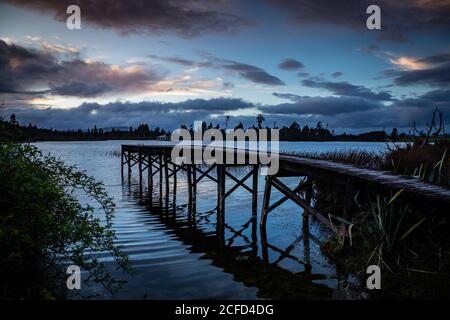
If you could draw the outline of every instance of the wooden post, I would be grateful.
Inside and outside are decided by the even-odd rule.
[[[153,190],[153,161],[151,155],[148,155],[148,165],[147,170],[148,178],[147,176],[148,182],[148,188],[151,193]]]
[[[124,154],[123,145],[121,148],[121,177],[122,183],[124,178],[124,176],[123,178],[124,170]]]
[[[185,164],[186,168],[187,181],[188,193],[188,207],[187,205],[188,211],[188,224],[191,228],[192,224],[192,181],[191,168],[190,164]]]
[[[217,193],[218,191],[217,198],[217,235],[220,243],[224,245],[224,236],[225,214],[225,165],[217,165]]]
[[[148,181],[148,189],[150,205],[154,204],[153,203],[153,160],[151,154],[149,154],[148,157],[148,165],[147,169]]]
[[[173,199],[174,209],[175,207],[176,202],[177,184],[177,168],[175,164],[174,163],[172,167],[173,169],[173,181],[174,185],[173,190]]]
[[[189,164],[186,165],[187,169],[187,175],[188,193],[188,210],[191,211],[192,211],[192,173],[192,166]]]
[[[255,219],[257,216],[257,207],[258,187],[258,165],[254,165],[253,168],[253,174],[252,193],[252,215]]]
[[[159,167],[159,194],[160,204],[162,207],[162,188],[163,180],[162,159],[162,155],[158,155]]]
[[[168,158],[166,152],[164,152],[163,160],[164,164],[163,169],[164,167],[164,172],[165,190],[165,208],[167,213],[169,201],[170,186],[169,183],[169,173],[168,169],[169,167],[168,162]]]
[[[127,160],[128,166],[128,183],[131,183],[131,155],[129,150],[128,152],[128,158],[127,156],[128,160],[127,158],[128,162]]]
[[[254,253],[255,254],[257,254],[258,250],[257,241],[257,208],[258,186],[258,173],[259,166],[254,164],[253,169],[253,173],[252,194],[252,233],[251,231],[252,242],[251,246]]]
[[[272,185],[271,176],[267,175],[265,179],[265,189],[263,198],[261,218],[260,219],[260,226],[261,244],[263,261],[266,263],[269,263],[268,252],[267,238],[266,229],[266,225],[268,210],[269,209],[271,189]]]
[[[312,192],[312,178],[308,177],[306,182],[305,199],[306,203],[311,206]],[[304,208],[303,215],[303,233],[305,233],[309,234],[309,218],[310,214],[309,210],[305,209]]]
[[[139,148],[138,155],[138,162],[139,180],[139,189],[140,195],[142,198],[142,159],[142,154],[140,149]]]
[[[263,195],[262,211],[261,215],[260,226],[261,230],[265,229],[267,219],[267,215],[270,202],[271,189],[272,185],[271,177],[268,174],[266,177],[264,196]]]
[[[192,178],[193,182],[192,187],[192,208],[193,212],[196,212],[196,201],[197,185],[197,181],[196,167],[194,163],[192,166]]]
[[[304,208],[303,217],[302,231],[303,239],[304,252],[305,270],[306,274],[310,274],[312,269],[311,265],[310,250],[310,241],[309,224],[309,220],[310,214],[309,210]],[[312,195],[313,189],[312,178],[308,176],[306,183],[305,200],[310,207],[311,205]]]

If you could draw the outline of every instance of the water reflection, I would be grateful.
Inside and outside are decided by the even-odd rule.
[[[210,210],[206,212],[196,212],[192,210],[186,210],[192,206],[185,204],[177,206],[175,196],[169,202],[169,194],[156,193],[142,192],[142,188],[133,188],[130,183],[123,190],[145,208],[145,212],[153,217],[166,228],[172,230],[177,238],[189,247],[189,252],[202,254],[201,259],[211,259],[211,264],[233,275],[234,280],[242,282],[245,286],[258,288],[258,297],[276,299],[302,299],[331,298],[333,290],[329,287],[316,281],[327,279],[326,275],[313,273],[310,261],[310,245],[311,237],[308,232],[303,233],[286,248],[282,249],[268,242],[262,237],[259,242],[257,218],[253,214],[246,222],[237,229],[225,223],[224,227],[227,231],[227,237],[219,235],[215,232],[205,230],[197,225],[203,223],[213,226],[216,225],[216,210]],[[284,259],[291,259],[302,266],[303,272],[291,272],[279,266]],[[291,254],[299,242],[303,242],[303,259]],[[269,256],[267,252],[269,249],[279,254],[275,261],[269,261]],[[262,258],[258,253],[261,245]],[[235,245],[238,238],[241,244]],[[249,231],[250,237],[246,235],[245,231]]]

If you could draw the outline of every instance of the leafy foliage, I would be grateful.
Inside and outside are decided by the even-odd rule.
[[[74,167],[65,165],[62,161],[50,156],[43,156],[34,146],[12,143],[0,144],[0,244],[0,276],[0,298],[45,298],[54,297],[59,286],[65,285],[65,264],[75,264],[90,274],[89,279],[102,284],[109,290],[113,290],[120,284],[112,276],[105,265],[98,260],[98,253],[109,252],[115,258],[118,267],[126,271],[130,269],[127,257],[114,243],[115,235],[112,229],[112,221],[114,213],[114,203],[105,191],[103,185]],[[92,203],[96,203],[105,213],[104,220],[95,215]],[[82,204],[78,199],[80,194],[86,195],[86,204]]]

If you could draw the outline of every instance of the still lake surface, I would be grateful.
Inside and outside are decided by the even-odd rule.
[[[189,218],[187,207],[188,198],[186,180],[182,173],[178,176],[176,201],[170,196],[168,205],[161,201],[158,194],[149,195],[146,185],[141,197],[139,189],[136,171],[130,183],[121,180],[120,159],[120,144],[150,144],[156,141],[102,141],[84,142],[42,142],[34,144],[45,154],[49,153],[64,160],[68,164],[76,166],[104,183],[109,194],[117,205],[113,227],[117,236],[117,242],[129,256],[134,271],[131,275],[115,272],[116,277],[126,281],[122,288],[112,295],[96,284],[82,289],[83,295],[94,298],[147,299],[330,299],[363,298],[364,294],[357,280],[350,275],[345,274],[321,252],[319,240],[325,239],[329,235],[328,230],[311,218],[309,236],[305,236],[302,230],[302,209],[288,201],[269,214],[267,225],[268,263],[262,260],[262,245],[259,235],[259,218],[265,179],[260,176],[258,191],[258,220],[256,224],[251,218],[251,195],[244,189],[240,188],[226,199],[225,226],[225,248],[218,246],[216,235],[216,184],[208,179],[201,180],[197,188],[197,211],[194,219]],[[355,149],[382,153],[386,147],[385,143],[364,142],[280,142],[280,151],[318,152]],[[283,178],[290,187],[298,183],[298,178]],[[114,264],[106,253],[101,258],[113,268]],[[271,202],[282,196],[273,189]],[[159,179],[155,179],[157,192]],[[235,175],[245,175],[245,171]]]

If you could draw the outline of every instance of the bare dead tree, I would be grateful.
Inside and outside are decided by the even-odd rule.
[[[425,136],[420,147],[422,147],[428,144],[432,135],[433,137],[434,135],[436,143],[438,141],[440,133],[441,133],[443,125],[443,114],[437,107],[433,112],[432,116],[431,123],[426,125],[427,129],[426,135]],[[439,126],[437,126],[436,119],[436,115],[438,115],[439,119]]]
[[[432,117],[430,123],[425,125],[427,131],[418,130],[416,126],[416,122],[414,120],[412,127],[413,134],[414,136],[418,135],[420,142],[419,148],[423,147],[429,143],[431,138],[434,138],[434,142],[438,142],[440,137],[445,134],[445,125],[444,121],[443,112],[436,108],[433,112]]]

